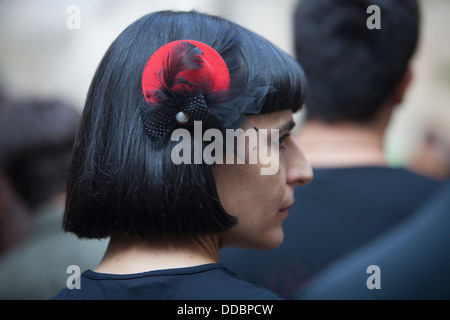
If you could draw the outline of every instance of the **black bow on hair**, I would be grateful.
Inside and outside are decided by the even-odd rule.
[[[202,121],[202,126],[213,128],[221,128],[221,119],[209,112],[204,96],[200,93],[186,99],[182,105],[178,104],[167,105],[155,105],[151,108],[146,104],[140,107],[144,130],[152,141],[156,141],[178,127],[181,127],[191,125],[195,121]]]

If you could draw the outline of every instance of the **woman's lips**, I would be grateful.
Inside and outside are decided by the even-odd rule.
[[[292,207],[294,203],[290,204],[290,205],[279,210],[281,212],[287,215],[288,215],[288,211],[291,207],[292,209]]]

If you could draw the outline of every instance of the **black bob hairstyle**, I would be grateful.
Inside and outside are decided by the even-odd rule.
[[[302,69],[293,58],[260,36],[224,19],[196,12],[183,12],[163,11],[146,15],[127,27],[112,44],[105,54],[93,78],[85,103],[68,179],[66,205],[63,223],[64,231],[75,233],[79,238],[102,238],[114,236],[193,236],[216,233],[228,229],[236,224],[236,219],[224,211],[218,199],[212,165],[200,164],[173,164],[170,156],[174,143],[166,138],[163,147],[158,147],[144,133],[139,107],[144,98],[141,87],[142,72],[150,56],[160,47],[172,41],[186,39],[200,41],[214,48],[223,58],[231,74],[244,71],[249,81],[259,86],[271,86],[277,89],[266,97],[261,113],[268,113],[284,109],[299,110],[303,103],[305,81]]]

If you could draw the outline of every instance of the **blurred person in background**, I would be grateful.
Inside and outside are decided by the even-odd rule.
[[[301,288],[294,297],[304,300],[450,300],[450,294],[450,200],[450,179],[413,215],[404,222],[393,228],[381,236],[336,261],[317,275],[307,286]]]
[[[29,230],[30,222],[28,211],[25,205],[12,187],[11,183],[4,173],[0,171],[0,257],[23,240]]]
[[[8,178],[2,171],[0,167],[0,256],[13,247],[23,239],[27,233],[30,225],[28,211],[21,198],[17,195]],[[11,106],[10,100],[6,98],[6,96],[1,89],[0,92],[0,132],[2,127],[5,117]]]
[[[390,168],[384,157],[384,137],[394,111],[403,100],[413,76],[410,64],[418,43],[420,18],[418,2],[414,0],[375,0],[369,1],[301,0],[295,12],[295,47],[297,59],[304,69],[308,82],[306,98],[306,120],[295,139],[304,151],[314,170],[314,180],[308,187],[295,190],[295,205],[290,211],[290,223],[285,228],[285,240],[279,248],[268,254],[235,249],[226,251],[222,254],[222,262],[246,280],[258,283],[288,298],[293,298],[293,292],[309,282],[312,277],[339,258],[387,231],[410,216],[440,185],[440,181],[415,173],[405,168]],[[381,29],[370,29],[367,24],[370,15],[366,12],[371,4],[380,7]]]
[[[10,183],[11,189],[20,199],[29,213],[30,227],[23,240],[16,244],[0,257],[0,299],[47,299],[58,292],[70,275],[66,273],[68,266],[75,264],[84,270],[97,263],[98,254],[107,246],[103,242],[88,243],[68,234],[64,234],[61,227],[65,200],[65,183],[71,158],[76,130],[81,113],[70,105],[62,101],[51,100],[24,99],[13,103],[3,115],[0,130],[0,167],[5,180]],[[11,211],[11,216],[19,213]]]
[[[417,148],[413,152],[408,162],[408,167],[412,170],[431,177],[442,180],[450,178],[450,137],[447,137],[446,133],[444,132],[433,129],[428,129],[425,133]]]

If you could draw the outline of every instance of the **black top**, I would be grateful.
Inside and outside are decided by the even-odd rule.
[[[242,279],[262,285],[287,298],[291,298],[295,290],[304,285],[316,274],[338,258],[354,250],[378,236],[404,220],[441,185],[441,182],[419,175],[404,169],[395,169],[384,167],[355,167],[351,168],[314,169],[314,179],[308,186],[295,188],[295,205],[289,211],[289,216],[283,225],[285,237],[282,245],[272,252],[261,252],[242,249],[225,249],[221,251],[221,263],[231,269]]]
[[[372,242],[335,263],[323,272],[308,286],[299,291],[297,298],[302,299],[399,299],[406,300],[419,299],[450,300],[450,180],[445,186],[412,216],[408,220]],[[367,267],[375,264],[379,269],[367,272]]]
[[[169,269],[122,275],[98,273],[91,270],[85,271],[81,276],[80,289],[71,289],[65,288],[53,299],[62,300],[67,300],[71,299],[84,300],[92,299],[99,300],[109,299],[114,300],[129,300],[133,299],[140,300],[148,299],[155,300],[278,300],[282,298],[268,290],[239,279],[221,264],[206,264],[192,267]]]

